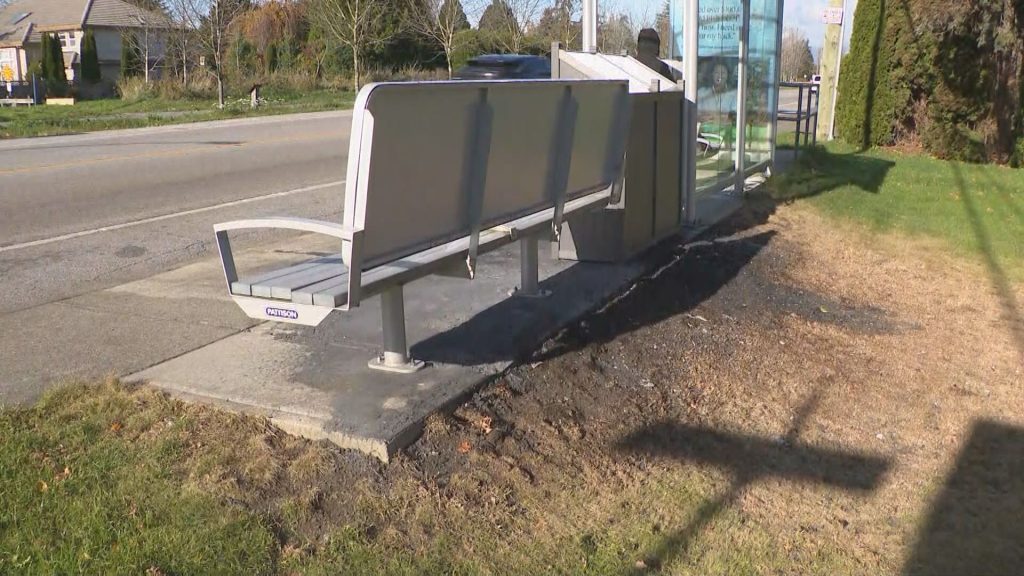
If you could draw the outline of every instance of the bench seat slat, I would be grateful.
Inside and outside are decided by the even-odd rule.
[[[285,300],[290,300],[294,303],[334,308],[344,305],[347,300],[349,277],[340,255],[318,258],[265,274],[261,282],[251,281],[252,296]],[[423,271],[443,261],[450,261],[456,256],[465,254],[470,245],[470,237],[466,237],[373,268],[364,272],[361,279],[361,288],[367,296],[377,292],[377,287],[389,282],[402,282],[404,277],[412,279],[422,276]],[[479,247],[482,253],[488,251],[492,245],[507,242],[510,236],[531,233],[550,225],[553,209],[548,209],[518,219],[507,224],[482,231],[480,235]],[[603,192],[569,201],[564,208],[567,215],[591,205],[609,201],[610,189]]]
[[[280,276],[261,284],[254,284],[252,288],[253,295],[278,299],[290,300],[294,290],[347,274],[347,270],[340,255],[335,257],[312,262],[311,266]]]
[[[315,266],[325,260],[338,257],[336,256],[329,256],[325,257],[318,257],[310,260],[306,260],[293,265],[282,268],[274,269],[251,278],[243,278],[236,281],[231,284],[231,292],[236,295],[249,296],[258,296],[269,297],[269,293],[265,295],[253,293],[253,286],[260,285],[266,285],[277,278],[305,270]]]
[[[418,271],[438,262],[450,259],[453,255],[465,253],[469,249],[470,239],[466,237],[374,268],[363,273],[360,286],[366,296],[376,292],[375,287],[402,276],[416,276]],[[292,291],[292,302],[330,307],[339,307],[346,303],[348,290],[348,274]],[[532,231],[548,226],[554,209],[548,209],[516,220],[507,224],[481,232],[479,247],[482,253],[488,251],[493,244],[505,242],[511,236]],[[595,204],[606,203],[611,193],[610,189],[570,201],[565,205],[565,213],[570,214]]]

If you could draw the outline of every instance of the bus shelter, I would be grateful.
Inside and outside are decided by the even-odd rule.
[[[663,59],[677,75],[674,79],[685,93],[689,107],[684,129],[684,139],[694,145],[684,147],[684,157],[679,161],[683,177],[684,219],[692,225],[700,219],[700,200],[727,192],[741,193],[749,176],[768,172],[772,167],[775,156],[784,0],[669,0],[669,38],[661,38]],[[597,53],[599,44],[598,0],[583,0],[583,53]],[[660,0],[637,0],[650,3],[647,12],[658,13],[663,5]]]

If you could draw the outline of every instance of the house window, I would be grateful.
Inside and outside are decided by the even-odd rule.
[[[17,72],[16,51],[13,49],[0,49],[0,82],[17,79]]]
[[[77,45],[77,40],[76,36],[74,32],[60,32],[58,35],[60,39],[61,45],[64,48],[75,48]]]

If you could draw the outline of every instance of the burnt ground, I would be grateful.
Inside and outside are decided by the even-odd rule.
[[[762,198],[698,243],[660,247],[648,256],[653,272],[625,294],[550,340],[531,359],[492,382],[451,414],[432,418],[422,438],[388,466],[259,426],[228,442],[237,448],[219,465],[190,473],[195,484],[277,520],[285,555],[315,559],[336,543],[339,528],[365,546],[415,558],[445,555],[442,565],[494,573],[826,573],[877,574],[1014,573],[1024,560],[1024,344],[1013,337],[1021,321],[977,264],[946,256],[929,243],[898,237],[877,238],[835,223],[802,205],[778,207]]]

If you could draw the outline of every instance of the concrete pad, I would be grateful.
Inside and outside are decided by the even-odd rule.
[[[267,416],[286,431],[313,438],[327,438],[341,446],[367,452],[385,461],[418,436],[425,418],[472,392],[475,388],[533,350],[557,330],[618,293],[644,271],[641,262],[614,265],[559,262],[548,257],[547,246],[541,246],[541,285],[553,293],[546,299],[508,298],[519,281],[518,247],[514,245],[481,257],[475,281],[430,277],[405,287],[407,328],[413,356],[430,364],[428,368],[413,375],[395,375],[370,370],[366,364],[381,348],[379,299],[374,298],[346,313],[335,312],[317,329],[269,322],[130,376],[191,400],[199,400]]]

